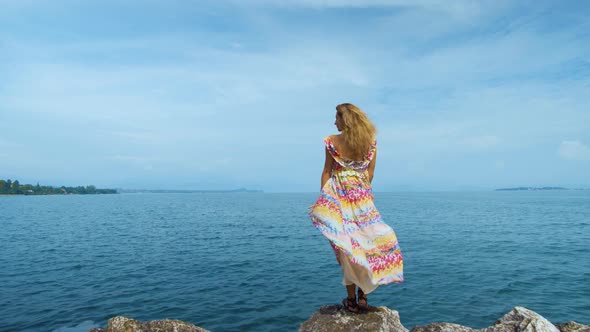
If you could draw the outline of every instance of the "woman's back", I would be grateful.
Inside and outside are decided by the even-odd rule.
[[[353,150],[347,145],[343,138],[341,134],[337,135],[333,135],[330,137],[335,148],[339,153],[341,158],[346,160],[362,162],[366,157],[368,153],[371,146],[367,146],[365,150],[366,154],[361,156],[355,155]]]

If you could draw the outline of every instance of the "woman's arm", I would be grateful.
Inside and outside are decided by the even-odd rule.
[[[368,167],[369,181],[371,184],[373,179],[375,166],[376,164],[377,152],[375,149],[373,156],[373,157]]]
[[[326,183],[330,178],[332,173],[333,159],[330,153],[326,147],[325,152],[325,161],[324,166],[321,177],[321,183],[320,192]]]

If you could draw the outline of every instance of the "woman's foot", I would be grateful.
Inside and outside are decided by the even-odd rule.
[[[358,307],[362,310],[368,310],[369,306],[367,301],[367,297],[361,289],[359,287],[358,294]]]
[[[343,299],[342,303],[345,309],[349,311],[350,312],[357,313],[359,312],[359,308],[358,306],[355,298],[350,298],[346,297],[348,298]]]

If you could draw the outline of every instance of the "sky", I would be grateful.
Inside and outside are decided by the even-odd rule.
[[[0,178],[18,179],[22,183],[62,186],[94,185],[100,188],[158,189],[233,189],[242,187],[273,192],[318,192],[325,153],[322,138],[337,133],[334,123],[335,105],[350,101],[364,110],[377,127],[378,157],[373,186],[376,191],[421,190],[487,190],[500,187],[529,186],[590,187],[590,1],[337,0],[88,1],[0,0]]]

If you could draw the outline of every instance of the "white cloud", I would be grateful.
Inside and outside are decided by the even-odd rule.
[[[462,17],[472,16],[481,13],[484,9],[492,6],[496,6],[503,1],[479,1],[457,0],[444,1],[436,0],[290,0],[286,1],[282,0],[254,0],[246,2],[239,0],[228,0],[235,4],[260,5],[280,7],[302,7],[322,9],[325,8],[359,8],[382,7],[391,7],[412,8],[442,12],[455,16]]]
[[[562,141],[559,147],[558,151],[558,155],[562,158],[568,160],[590,160],[590,147],[578,141]]]
[[[207,143],[215,140],[224,144],[240,131],[246,137],[244,141],[260,138],[264,131],[251,131],[246,128],[258,125],[258,119],[263,116],[270,128],[265,133],[271,133],[285,123],[283,119],[289,110],[310,114],[315,111],[307,105],[317,104],[322,99],[336,101],[330,96],[342,94],[338,87],[364,88],[371,83],[362,61],[328,42],[321,45],[313,42],[302,45],[293,45],[279,50],[265,51],[215,49],[205,45],[179,43],[175,37],[129,41],[131,51],[118,42],[111,45],[113,51],[149,53],[151,49],[168,50],[171,58],[181,50],[186,57],[176,63],[108,64],[95,65],[73,61],[56,64],[44,59],[33,62],[23,62],[19,71],[0,94],[6,109],[12,112],[22,111],[53,118],[60,125],[69,124],[80,128],[92,121],[94,127],[86,134],[135,145],[187,145],[198,141],[202,147],[212,147]],[[73,45],[63,43],[50,47],[52,56],[59,59],[71,54],[106,52],[91,43]],[[35,54],[48,45],[17,43],[19,50],[29,50],[28,54]],[[98,41],[99,46],[110,45]]]
[[[581,26],[573,24],[554,29],[539,27],[546,22],[536,6],[525,13],[496,15],[503,3],[462,1],[290,0],[221,0],[220,14],[231,1],[238,7],[236,24],[215,32],[217,25],[192,27],[176,34],[165,28],[158,33],[124,34],[109,39],[49,40],[0,35],[10,60],[0,87],[0,130],[4,112],[16,122],[48,127],[54,132],[78,138],[75,143],[91,147],[93,153],[117,166],[160,172],[184,168],[187,175],[202,172],[229,175],[233,169],[230,155],[270,183],[273,175],[264,158],[274,158],[291,172],[307,172],[284,158],[287,149],[303,160],[316,160],[315,141],[333,130],[333,105],[347,100],[358,104],[378,121],[381,163],[408,165],[408,171],[436,177],[439,160],[448,160],[448,181],[466,179],[457,166],[504,169],[504,160],[508,160],[512,172],[530,155],[553,153],[556,142],[567,136],[586,141],[590,126],[588,78],[580,61],[590,55]],[[577,141],[563,141],[558,155],[566,159],[583,159],[588,155],[587,146]],[[19,144],[30,147],[63,142],[47,131],[47,142],[35,141],[39,135],[29,135],[29,140],[11,127],[4,125]],[[363,24],[354,27],[338,17],[343,12],[329,8],[357,8],[388,6],[370,11],[355,10]],[[301,20],[300,10],[315,11],[312,19]],[[392,172],[382,175],[395,183],[401,177]],[[19,150],[0,139],[0,147]],[[233,30],[247,23],[248,29]],[[290,7],[275,16],[282,7]],[[462,20],[477,17],[477,21]]]

